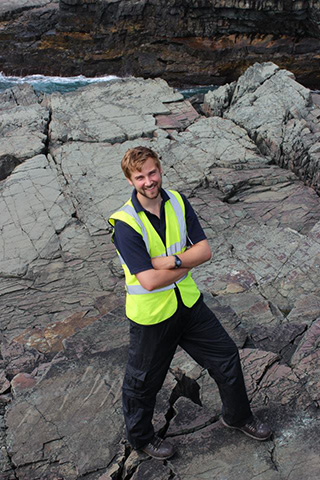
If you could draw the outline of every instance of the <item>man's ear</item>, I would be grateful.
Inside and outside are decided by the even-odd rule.
[[[130,178],[126,177],[127,180],[132,187],[133,185],[133,184]]]

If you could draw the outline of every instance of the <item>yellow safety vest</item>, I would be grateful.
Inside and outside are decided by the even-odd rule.
[[[126,314],[128,318],[140,324],[147,325],[159,323],[167,319],[174,314],[177,309],[177,300],[174,288],[178,287],[183,303],[189,308],[193,306],[200,296],[200,292],[189,272],[186,276],[171,285],[151,291],[144,289],[137,279],[136,275],[132,275],[119,252],[118,252],[125,275],[126,293]],[[163,242],[151,223],[144,211],[136,212],[131,199],[118,211],[111,215],[108,221],[114,228],[116,220],[121,220],[129,225],[142,236],[150,257],[164,256],[182,253],[186,250],[187,238],[185,211],[185,206],[182,197],[177,191],[165,190],[170,200],[166,201],[164,206],[166,225],[166,246]]]

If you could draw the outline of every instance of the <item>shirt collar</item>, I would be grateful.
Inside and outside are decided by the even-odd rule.
[[[137,192],[135,188],[132,193],[131,200],[134,207],[137,213],[138,213],[141,211],[145,211],[145,210],[142,206],[137,198]],[[165,202],[170,199],[166,191],[162,188],[161,187],[160,193],[163,202]]]

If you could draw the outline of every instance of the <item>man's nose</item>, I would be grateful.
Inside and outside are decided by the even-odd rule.
[[[147,186],[151,185],[152,184],[152,180],[151,177],[146,177],[146,182],[145,182]]]

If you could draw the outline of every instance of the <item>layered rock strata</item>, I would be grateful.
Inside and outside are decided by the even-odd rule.
[[[315,0],[284,1],[266,0],[256,1],[216,0],[188,1],[172,0],[168,1],[138,0],[41,0],[30,2],[23,0],[14,0],[3,5],[0,11],[0,69],[7,73],[22,75],[32,73],[71,75],[83,74],[90,76],[113,74],[121,76],[132,75],[148,78],[161,77],[175,85],[192,84],[222,84],[236,80],[253,62],[271,60],[295,73],[299,81],[309,87],[320,88],[320,74],[318,58],[320,53],[319,6]]]
[[[2,159],[7,164],[0,185],[0,309],[1,347],[0,370],[0,480],[29,480],[194,479],[207,478],[235,480],[244,477],[250,480],[319,479],[319,353],[320,297],[319,274],[320,250],[319,165],[312,168],[312,189],[298,178],[306,180],[307,163],[316,165],[314,154],[318,148],[318,99],[288,73],[269,63],[250,68],[238,82],[207,94],[204,105],[206,116],[199,113],[163,80],[125,79],[83,88],[71,94],[37,97],[30,87],[16,87],[1,96],[0,118]],[[105,218],[128,198],[131,189],[121,173],[120,160],[129,146],[148,145],[161,154],[164,170],[164,186],[180,189],[187,195],[198,214],[214,253],[211,261],[195,269],[194,276],[208,303],[239,347],[250,401],[254,410],[274,428],[274,438],[261,444],[223,427],[220,421],[221,405],[217,387],[207,373],[181,351],[177,351],[156,404],[155,429],[175,442],[180,453],[167,462],[153,461],[126,445],[121,407],[121,384],[127,355],[128,327],[124,312],[123,277]],[[290,166],[289,157],[297,174],[282,166]],[[300,137],[300,147],[289,139]]]
[[[267,65],[250,67],[238,81],[221,87],[205,95],[202,108],[204,113],[210,115],[217,115],[230,120],[245,129],[250,138],[254,140],[260,151],[276,164],[293,171],[308,185],[312,187],[320,194],[320,131],[319,127],[320,109],[320,103],[317,95],[312,96],[308,89],[297,88],[297,84],[293,75],[286,71],[280,69],[275,65],[271,63]],[[283,96],[282,88],[285,83],[288,96]],[[278,129],[281,123],[282,128]]]

